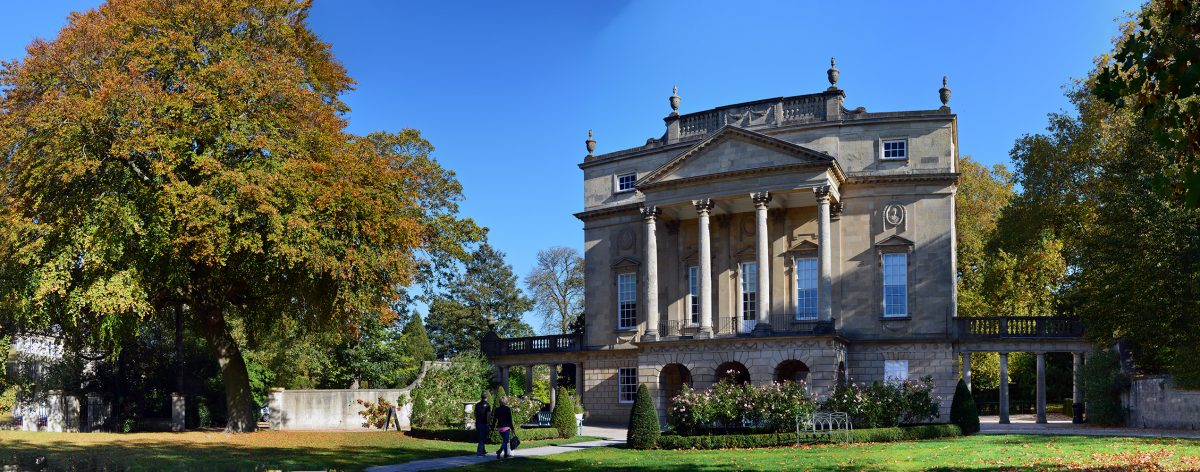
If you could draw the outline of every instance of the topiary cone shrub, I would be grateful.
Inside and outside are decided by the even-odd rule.
[[[639,385],[630,416],[627,437],[627,444],[634,449],[655,449],[661,431],[657,413],[646,385]]]
[[[551,424],[558,432],[560,438],[571,438],[576,435],[577,429],[575,414],[574,402],[565,388],[559,387],[557,391],[557,401],[552,413]]]
[[[978,412],[973,396],[966,385],[965,380],[960,379],[956,388],[952,403],[950,417],[951,422],[958,425],[964,435],[974,434],[980,431],[980,424]]]

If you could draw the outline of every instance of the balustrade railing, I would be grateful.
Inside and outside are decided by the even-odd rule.
[[[485,355],[507,355],[541,353],[569,352],[582,350],[582,336],[574,334],[566,335],[551,335],[503,339],[499,338],[485,339],[482,345]]]
[[[958,336],[962,338],[1078,338],[1083,336],[1083,324],[1078,318],[1064,317],[1002,316],[998,317],[965,317],[956,319]]]

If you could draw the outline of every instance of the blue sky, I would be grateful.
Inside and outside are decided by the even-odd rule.
[[[1118,19],[1139,7],[1138,1],[901,2],[697,1],[417,2],[316,0],[309,22],[359,83],[348,96],[351,132],[418,128],[436,147],[441,164],[457,172],[466,192],[463,214],[490,228],[490,241],[505,253],[519,276],[529,272],[537,250],[556,245],[582,247],[582,224],[571,215],[582,209],[582,172],[575,166],[582,160],[587,129],[594,129],[598,154],[640,145],[649,137],[661,136],[672,85],[678,84],[684,113],[742,101],[817,92],[829,86],[824,76],[831,56],[837,56],[847,107],[881,111],[937,108],[941,76],[949,76],[952,110],[959,115],[960,151],[988,164],[1005,163],[1015,138],[1044,129],[1046,114],[1068,107],[1062,87],[1092,69],[1095,56],[1110,50]],[[15,60],[34,37],[54,38],[70,11],[91,8],[99,2],[44,0],[8,4],[6,27],[0,30],[0,59]]]

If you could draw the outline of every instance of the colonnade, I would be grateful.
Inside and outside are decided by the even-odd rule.
[[[1000,351],[999,356],[999,424],[1010,424],[1009,399],[1008,364],[1008,352]],[[1042,424],[1047,423],[1046,405],[1045,352],[1035,352],[1036,358],[1036,423]],[[1072,392],[1073,412],[1073,421],[1077,423],[1082,421],[1081,410],[1083,401],[1081,386],[1081,372],[1084,360],[1082,352],[1072,352],[1073,358]],[[971,352],[962,352],[962,377],[969,390],[972,388],[971,381]]]
[[[523,365],[499,366],[497,369],[499,370],[498,381],[507,391],[509,384],[509,375],[513,367],[524,367],[525,371],[524,379],[525,379],[524,391],[526,396],[530,396],[533,390],[534,376],[534,369],[538,364],[527,364]],[[549,388],[550,409],[553,410],[557,400],[557,383],[559,366],[564,364],[553,363],[544,364],[550,366],[550,373],[548,378]],[[584,376],[582,363],[574,363],[575,369],[575,386],[576,396],[581,397],[584,390]]]

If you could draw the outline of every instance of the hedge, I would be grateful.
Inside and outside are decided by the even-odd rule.
[[[731,449],[793,446],[797,444],[797,435],[793,433],[770,433],[766,434],[743,434],[692,436],[682,436],[674,434],[664,434],[659,437],[657,443],[658,449]],[[961,429],[955,424],[932,424],[901,427],[864,429],[850,431],[849,442],[858,443],[915,440],[958,436],[962,435]],[[835,433],[827,435],[804,434],[800,438],[801,443],[836,442],[841,441],[847,436]]]
[[[627,444],[634,449],[652,449],[656,447],[656,443],[661,431],[657,413],[645,384],[640,384],[636,392],[635,401],[631,410],[627,432]]]
[[[442,428],[415,428],[407,433],[412,438],[471,443],[476,443],[478,439],[478,433],[473,430]],[[563,439],[554,427],[540,427],[530,428],[516,427],[517,435],[522,441],[556,439]],[[489,432],[488,444],[500,444],[500,436],[493,427]]]

